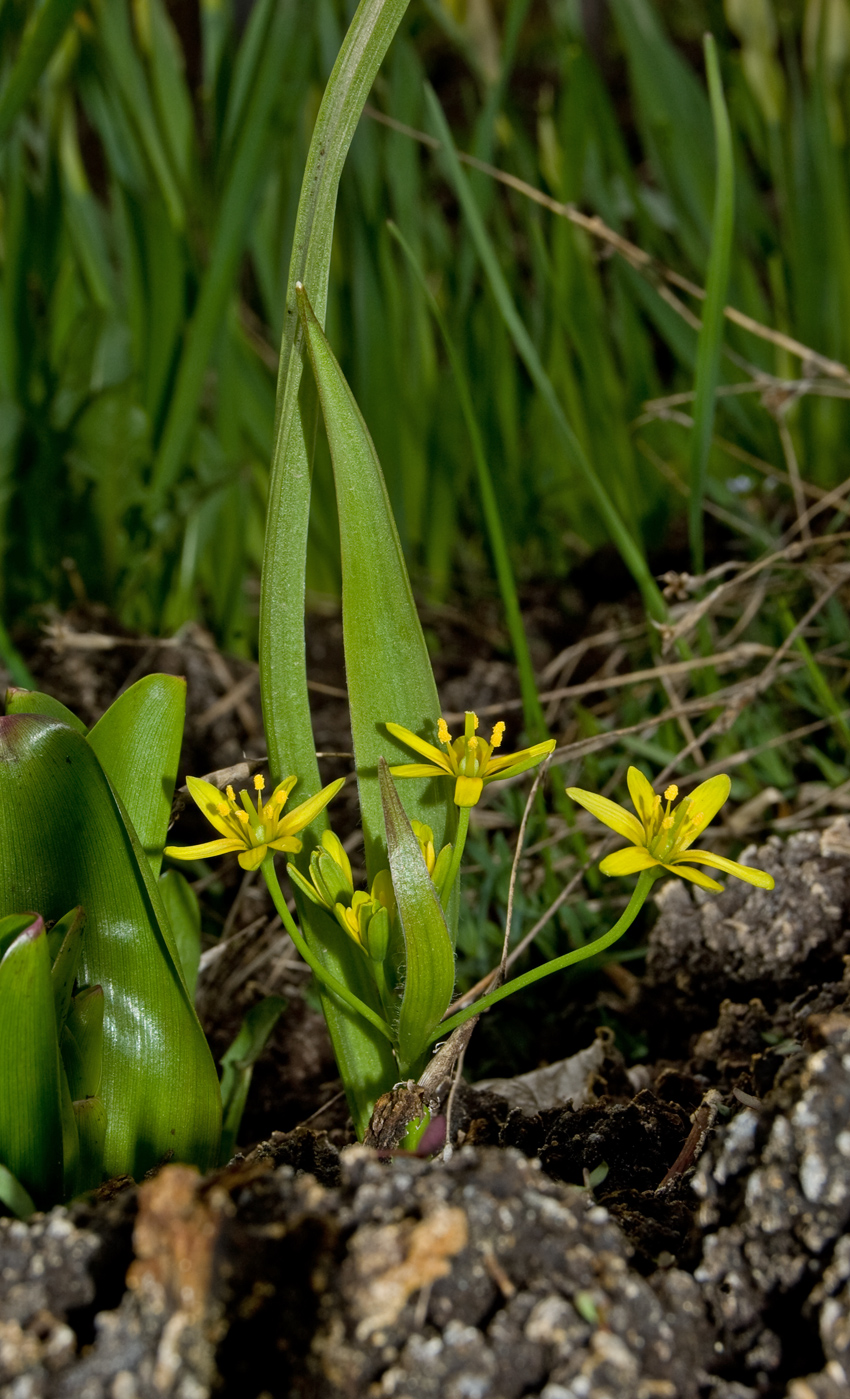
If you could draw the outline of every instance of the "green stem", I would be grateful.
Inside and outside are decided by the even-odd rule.
[[[460,866],[464,850],[469,824],[471,807],[460,807],[459,812],[458,824],[451,864],[441,888],[438,892],[443,907],[447,909],[449,900]]]
[[[356,996],[340,981],[325,969],[315,956],[292,918],[279,884],[274,866],[274,855],[269,850],[260,868],[276,908],[297,950],[320,982],[366,1019],[394,1044],[392,1031],[389,1026],[375,1011]]]
[[[593,942],[570,952],[516,978],[483,997],[447,1020],[443,1020],[435,1029],[429,1042],[444,1038],[464,1022],[517,991],[551,974],[595,955],[613,944],[628,930],[644,903],[656,878],[663,872],[660,868],[641,871],[637,885],[626,909],[615,925],[605,934]]]

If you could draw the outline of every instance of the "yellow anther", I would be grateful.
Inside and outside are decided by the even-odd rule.
[[[249,817],[246,811],[240,809],[235,813],[238,820],[244,825],[249,824]]]
[[[704,819],[704,813],[700,812],[693,816],[689,816],[690,821],[694,824],[698,824],[700,822]]]
[[[662,821],[661,826],[662,829],[667,830],[671,828],[674,824],[674,819],[672,816],[668,816]]]
[[[498,748],[501,744],[506,727],[504,721],[500,721],[495,724],[490,739],[491,748]]]
[[[676,784],[672,784],[664,791],[664,798],[668,801],[674,801],[678,795],[679,790]]]
[[[438,721],[438,738],[440,743],[448,746],[451,742],[451,736],[445,720],[441,717]]]
[[[470,755],[474,756],[477,752],[479,740],[476,736],[472,736],[467,743],[467,750]]]
[[[226,788],[226,795],[230,802],[235,802],[235,793],[233,788],[230,784]]]
[[[657,812],[660,807],[661,803],[661,797],[657,793],[654,797],[653,806],[653,811]]]
[[[474,730],[477,730],[479,726],[479,721],[478,716],[473,713],[471,714],[472,721],[472,726]]]
[[[223,817],[229,816],[231,814],[229,805],[225,802],[218,803],[217,809],[218,813]]]
[[[265,787],[265,781],[261,774],[257,774],[254,776],[253,783],[254,787],[257,792],[262,792]]]

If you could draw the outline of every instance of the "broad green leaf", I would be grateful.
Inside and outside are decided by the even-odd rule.
[[[12,687],[6,690],[6,714],[39,714],[61,721],[83,735],[87,732],[86,726],[74,713],[58,700],[42,692],[16,687]]]
[[[395,763],[410,758],[408,749],[385,731],[386,722],[399,724],[435,743],[440,704],[384,480],[371,437],[349,387],[310,306],[305,289],[298,288],[298,301],[327,431],[335,476],[340,532],[343,587],[343,627],[350,712],[369,881],[387,864],[383,812],[378,776],[379,758]],[[454,838],[455,811],[448,782],[420,785],[404,795],[408,814],[432,827],[437,849]]]
[[[167,833],[185,719],[186,683],[182,678],[156,673],[143,678],[118,697],[88,734],[88,741],[122,802],[148,858],[154,877],[159,874]]]
[[[0,1163],[0,1201],[13,1215],[22,1220],[26,1220],[35,1212],[36,1206],[28,1193],[9,1169]]]
[[[171,933],[147,859],[88,741],[66,727],[41,717],[21,715],[0,719],[0,915],[29,904],[51,919],[63,915],[72,900],[86,908],[86,927],[79,972],[81,982],[102,985],[105,1003],[102,1096],[108,1120],[104,1164],[105,1173],[142,1175],[166,1155],[193,1162],[203,1169],[217,1160],[220,1100],[214,1064],[183,981]]]
[[[221,1085],[223,1120],[220,1159],[224,1165],[233,1155],[255,1063],[262,1052],[274,1027],[287,1004],[285,999],[271,995],[250,1008],[243,1020],[236,1037],[221,1059],[222,1072]]]
[[[51,974],[57,1027],[61,1030],[65,1022],[71,1001],[71,997],[80,957],[85,916],[83,909],[78,907],[72,910],[56,923],[48,935],[48,944],[52,961]]]
[[[47,937],[41,916],[11,944],[0,964],[0,1023],[3,1029],[3,1052],[0,1056],[0,1160],[39,1204],[53,1204],[62,1198],[63,1170],[63,1136],[60,1109],[60,1069]]]
[[[317,791],[322,785],[316,760],[307,687],[304,622],[307,541],[310,510],[311,470],[301,424],[299,393],[303,365],[295,283],[301,279],[309,286],[320,321],[325,315],[338,184],[350,145],[381,63],[407,9],[409,0],[361,0],[337,57],[314,126],[299,201],[288,277],[278,378],[275,434],[264,545],[259,648],[262,705],[271,772],[275,779],[297,772],[305,791]],[[386,1039],[332,997],[322,993],[322,1005],[358,1135],[364,1136],[376,1098],[394,1084],[397,1069]],[[331,973],[346,982],[365,1001],[375,994],[361,954],[322,911],[311,907],[296,893],[299,916],[312,949]],[[327,826],[327,816],[315,821],[305,844],[302,873],[313,842]]]
[[[411,1072],[430,1041],[432,1031],[442,1018],[451,1000],[455,972],[453,947],[441,904],[421,851],[385,761],[380,759],[380,789],[386,826],[389,862],[405,947],[404,992],[398,1024],[399,1059],[402,1075]]]
[[[190,884],[179,871],[171,869],[159,878],[159,889],[171,927],[189,994],[194,997],[197,983],[201,949],[201,915],[199,902]]]

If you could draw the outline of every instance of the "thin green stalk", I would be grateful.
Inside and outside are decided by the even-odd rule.
[[[486,995],[448,1019],[441,1022],[432,1035],[430,1042],[443,1038],[469,1019],[481,1013],[505,998],[545,977],[597,954],[613,944],[628,930],[646,900],[653,884],[662,872],[659,868],[641,872],[635,889],[627,907],[615,925],[605,934],[591,943],[585,945],[511,980],[506,984]]]
[[[451,863],[439,892],[441,902],[444,908],[448,908],[448,903],[459,871],[468,832],[471,808],[462,806],[459,810],[458,823]]]
[[[540,702],[508,549],[480,426],[475,410],[469,381],[440,307],[429,287],[423,271],[411,247],[395,223],[388,221],[389,231],[402,249],[419,284],[441,333],[454,377],[461,409],[469,436],[478,478],[481,501],[508,628],[518,669],[526,730],[532,742],[543,741],[549,734]]]
[[[325,969],[312,952],[290,913],[276,875],[273,855],[269,851],[260,868],[276,909],[299,953],[321,983],[366,1019],[393,1044],[393,1035],[389,1026],[378,1014],[355,995],[340,981]]]
[[[703,502],[714,421],[724,322],[724,310],[727,296],[734,224],[734,167],[731,129],[723,92],[716,46],[713,36],[708,33],[703,40],[716,147],[717,173],[711,245],[702,322],[698,341],[695,383],[694,424],[691,439],[690,468],[689,531],[693,570],[697,574],[704,572],[704,545]]]
[[[425,91],[429,112],[442,146],[442,155],[501,315],[535,386],[551,412],[568,460],[583,479],[591,492],[611,538],[639,587],[647,610],[654,619],[661,621],[667,618],[667,608],[646,561],[642,549],[622,519],[605,486],[586,454],[567,418],[556,391],[528,331],[517,310],[468,181],[459,161],[451,132],[439,101],[431,86],[426,84]]]

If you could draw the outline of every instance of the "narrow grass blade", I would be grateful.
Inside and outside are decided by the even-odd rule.
[[[76,0],[46,0],[35,9],[26,27],[14,65],[0,94],[0,141],[3,138],[33,90],[70,22],[77,7]]]
[[[667,617],[667,608],[648,566],[641,547],[617,511],[603,482],[589,460],[566,415],[549,376],[527,329],[517,310],[468,181],[458,159],[451,132],[438,99],[430,85],[425,87],[429,113],[442,146],[442,155],[495,300],[519,353],[541,397],[549,408],[569,463],[581,476],[590,490],[610,536],[639,587],[648,612],[657,621]]]
[[[212,349],[230,300],[256,194],[256,186],[266,148],[269,119],[279,95],[280,74],[288,51],[295,42],[304,3],[275,6],[261,65],[250,95],[250,102],[233,154],[219,210],[209,262],[190,325],[153,470],[149,509],[155,510],[178,475],[195,418]]]
[[[482,507],[509,631],[518,668],[526,729],[532,741],[539,741],[549,735],[540,702],[497,497],[484,445],[483,435],[475,409],[469,380],[441,309],[429,287],[423,271],[410,245],[396,225],[390,221],[389,229],[406,256],[440,330],[451,366],[476,468]]]
[[[715,396],[718,383],[734,224],[734,168],[731,129],[724,97],[715,39],[708,33],[704,42],[717,160],[717,176],[711,247],[701,329],[699,334],[695,383],[694,424],[691,440],[690,469],[689,532],[693,572],[698,575],[704,571],[703,503],[715,412]]]

